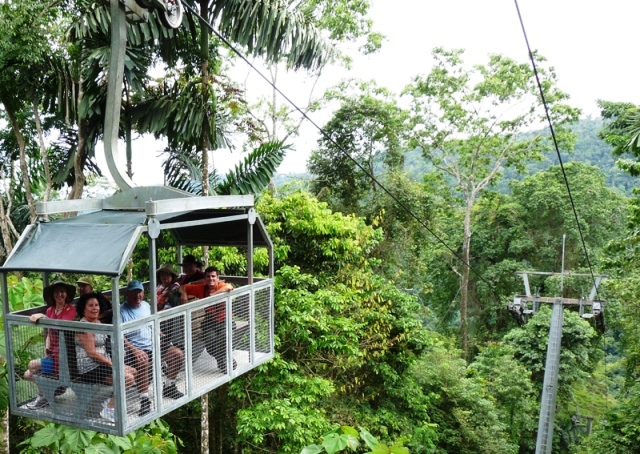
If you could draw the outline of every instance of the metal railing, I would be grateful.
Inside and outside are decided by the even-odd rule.
[[[11,409],[13,414],[119,435],[128,433],[241,375],[273,357],[273,279],[264,279],[250,285],[245,283],[232,291],[187,303],[127,323],[94,323],[41,319],[36,325],[28,320],[33,309],[7,314],[4,321],[8,325],[7,352],[11,392]],[[88,381],[78,370],[79,358],[82,354],[82,333],[92,333],[95,340],[107,336],[108,352],[113,362],[112,379],[107,378],[107,372]],[[24,380],[24,375],[32,361],[45,357],[46,330],[54,330],[59,340],[59,351],[54,371],[45,367],[33,376],[35,381]],[[141,330],[151,334],[153,341],[152,351],[147,352],[148,364],[139,362],[125,346],[124,337],[129,337]],[[112,420],[104,417],[103,407],[113,394]],[[134,368],[134,384],[127,371],[125,363]],[[47,405],[38,407],[34,401],[45,398]]]

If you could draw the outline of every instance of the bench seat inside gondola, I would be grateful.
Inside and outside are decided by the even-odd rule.
[[[113,386],[102,383],[91,383],[80,381],[75,348],[75,332],[68,330],[59,330],[60,344],[58,374],[34,374],[35,382],[54,412],[58,414],[70,414],[81,418],[88,417],[93,418],[98,416],[101,408],[101,403],[113,393]],[[61,399],[60,390],[65,388],[74,392],[75,400],[71,402],[67,399]]]

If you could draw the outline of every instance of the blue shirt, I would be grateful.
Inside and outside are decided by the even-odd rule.
[[[127,332],[125,335],[129,342],[139,349],[151,351],[153,346],[153,331],[151,322],[137,330]],[[139,307],[133,307],[125,302],[120,307],[121,322],[123,323],[131,321],[151,315],[150,305],[146,301],[142,301]]]

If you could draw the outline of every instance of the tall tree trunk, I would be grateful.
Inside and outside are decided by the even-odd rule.
[[[208,393],[203,394],[201,397],[201,454],[209,454],[209,414],[208,410],[209,404],[209,397]]]
[[[212,423],[210,438],[211,454],[226,454],[230,451],[230,447],[224,445],[225,437],[223,423],[227,420],[228,402],[228,383],[227,383],[209,393],[210,405],[210,425]]]
[[[45,144],[44,139],[44,135],[42,129],[38,105],[38,103],[34,95],[34,98],[32,102],[36,127],[39,143],[42,158],[45,172],[46,186],[45,194],[43,198],[44,202],[49,201],[53,185],[50,170],[48,158],[48,153]]]
[[[125,126],[126,159],[127,163],[127,174],[131,179],[133,178],[132,165],[132,122],[130,108],[130,99],[128,87],[126,77],[124,81],[126,101],[124,106]]]
[[[85,177],[83,171],[86,160],[86,144],[88,137],[88,125],[87,120],[78,117],[77,121],[78,125],[78,140],[76,152],[74,160],[74,180],[68,199],[80,199],[83,193],[85,181]],[[78,97],[77,104],[80,105],[83,99],[84,93],[82,76],[81,75],[78,85]]]
[[[471,226],[471,215],[474,201],[472,195],[466,199],[466,203],[464,221],[464,234],[462,252],[462,257],[466,265],[462,266],[461,281],[461,295],[460,308],[461,330],[461,343],[462,355],[465,360],[469,360],[468,353],[468,313],[469,291],[470,267],[470,242],[472,233]]]
[[[14,179],[14,164],[10,162],[8,175],[4,180],[6,187],[4,192],[6,196],[6,210],[5,207],[5,201],[0,196],[0,232],[2,236],[4,251],[4,257],[8,257],[13,248],[13,244],[12,233],[15,239],[19,238],[19,235],[14,226],[11,219],[12,199],[12,186]]]
[[[0,421],[0,425],[2,433],[0,436],[0,454],[10,454],[9,444],[10,440],[9,439],[9,429],[10,429],[9,425],[10,415],[9,408],[7,408],[5,412]]]
[[[30,214],[30,221],[31,223],[35,222],[36,217],[35,202],[31,190],[31,183],[27,165],[26,154],[26,143],[24,137],[21,132],[19,124],[16,117],[15,112],[10,102],[5,102],[5,99],[1,99],[8,117],[12,126],[19,148],[19,155],[20,167],[22,175],[22,180],[24,185],[25,193]]]
[[[207,97],[209,92],[208,87],[210,82],[209,65],[209,33],[205,24],[201,24],[201,74],[202,88],[204,96]],[[209,158],[208,153],[210,146],[208,135],[203,134],[201,143],[202,161],[202,195],[206,197],[209,193]],[[203,18],[208,19],[208,6],[209,0],[200,0],[200,11]],[[206,114],[203,120],[203,130],[207,129],[210,119]]]
[[[5,210],[4,204],[4,200],[0,196],[0,230],[2,237],[3,244],[3,248],[2,255],[6,258],[12,250],[13,246],[9,225],[10,221],[9,214]]]
[[[208,87],[209,81],[209,31],[205,23],[201,21],[200,25],[201,29],[200,46],[202,87],[203,91]],[[210,434],[209,413],[209,394],[204,394],[201,398],[201,454],[209,454],[209,438]],[[209,143],[207,134],[203,134],[201,143],[202,161],[202,196],[207,196],[209,192],[209,164],[208,155]],[[200,0],[200,14],[206,20],[208,20],[209,14],[209,0]],[[205,115],[203,127],[207,127],[208,117]],[[208,263],[208,249],[205,259]],[[207,89],[204,93],[208,93]]]

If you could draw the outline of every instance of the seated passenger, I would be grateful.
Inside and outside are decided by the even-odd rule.
[[[106,308],[102,309],[99,320],[103,323],[112,324],[112,306],[110,298],[97,290],[92,278],[87,276],[83,276],[76,281],[79,296],[86,294],[95,293],[100,294],[107,305]]]
[[[46,318],[60,320],[74,320],[76,317],[76,310],[72,303],[76,290],[74,286],[61,281],[57,281],[43,289],[43,297],[48,307],[45,313],[38,313],[30,315],[30,322],[37,323],[42,318]],[[24,379],[34,382],[33,375],[38,373],[53,374],[58,374],[59,342],[58,330],[50,328],[46,334],[45,345],[45,357],[40,359],[33,360],[29,362],[28,369],[24,375]],[[27,403],[27,408],[32,409],[39,409],[48,406],[49,404],[45,397],[40,392],[34,401]]]
[[[158,311],[170,308],[180,304],[180,298],[178,276],[171,264],[165,264],[156,271],[156,277],[158,284],[156,288],[156,295]]]
[[[79,296],[86,294],[94,293],[95,285],[92,278],[87,276],[83,276],[76,281]]]
[[[179,284],[183,285],[204,279],[204,274],[200,269],[204,264],[200,261],[196,260],[194,255],[189,254],[185,256],[181,265],[184,274],[179,278]]]
[[[75,338],[77,367],[80,381],[91,383],[100,383],[113,384],[113,364],[107,348],[108,335],[103,333],[77,332]],[[103,295],[95,293],[89,293],[81,295],[76,306],[76,310],[82,317],[80,321],[91,323],[101,323],[99,319],[100,314],[107,310],[109,306]],[[115,422],[114,398],[112,394],[103,404],[100,416],[110,422]],[[126,389],[130,388],[135,382],[136,371],[133,367],[125,365],[124,375]]]
[[[139,415],[142,416],[150,412],[151,406],[148,393],[149,379],[149,363],[153,357],[153,332],[151,324],[147,324],[139,329],[126,333],[124,339],[126,349],[125,356],[125,361],[137,370],[136,384],[140,393],[140,408]],[[163,336],[160,332],[161,340],[161,357],[167,364],[167,380],[163,389],[163,397],[178,399],[184,396],[177,388],[175,382],[177,375],[183,366],[184,360],[184,355],[182,351],[167,341],[163,341]],[[131,280],[126,287],[125,300],[120,309],[121,321],[124,323],[148,316],[152,313],[149,303],[143,300],[144,296],[144,290],[140,281]]]
[[[209,355],[216,359],[219,370],[226,373],[227,346],[226,319],[226,303],[223,301],[205,309],[203,332],[205,347]],[[219,271],[214,267],[209,267],[205,269],[205,279],[201,281],[192,283],[180,287],[181,299],[184,303],[188,301],[189,296],[194,296],[198,298],[202,298],[233,290],[232,285],[219,280]]]

